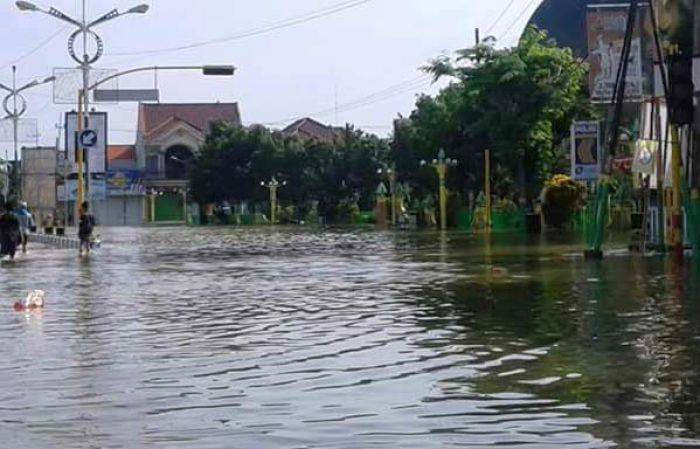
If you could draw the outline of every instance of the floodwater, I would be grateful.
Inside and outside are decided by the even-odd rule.
[[[86,261],[71,251],[32,247],[29,256],[0,266],[3,305],[0,309],[0,447],[16,449],[59,448],[409,448],[700,448],[700,270],[689,263],[682,268],[667,258],[614,255],[599,263],[582,261],[578,249],[562,237],[534,247],[518,237],[494,236],[490,243],[482,237],[433,233],[396,233],[355,230],[165,228],[103,230],[104,247]],[[12,312],[11,301],[36,288],[47,290],[47,308],[41,313],[28,314]]]

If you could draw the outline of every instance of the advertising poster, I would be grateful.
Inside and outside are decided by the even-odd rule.
[[[597,180],[601,172],[602,161],[600,135],[600,127],[598,122],[590,121],[588,122],[574,122],[571,129],[571,161],[572,165],[571,174],[572,179],[579,181],[593,181]]]
[[[107,191],[109,196],[122,196],[141,195],[145,193],[145,189],[142,181],[141,172],[136,170],[116,170],[107,172]]]
[[[71,178],[65,180],[63,184],[57,186],[57,191],[58,201],[62,202],[67,201],[76,201],[78,196],[78,186],[77,179],[69,179]],[[92,201],[106,200],[107,192],[106,181],[103,175],[94,175],[92,179],[90,195]]]
[[[614,93],[617,74],[620,63],[629,12],[629,4],[614,4],[612,5],[589,5],[587,10],[588,60],[590,67],[589,80],[591,100],[595,102],[610,103]],[[631,44],[631,48],[625,90],[625,101],[640,101],[645,93],[645,76],[643,54],[643,32],[640,28],[642,21],[639,17],[645,14],[646,8],[640,7]]]

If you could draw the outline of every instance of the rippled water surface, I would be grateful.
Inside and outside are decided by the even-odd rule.
[[[692,266],[679,267],[667,259],[614,255],[600,264],[583,262],[576,248],[554,240],[537,247],[515,238],[495,237],[490,244],[479,237],[437,233],[403,234],[346,230],[186,229],[113,229],[104,232],[105,246],[88,260],[80,260],[74,252],[34,247],[28,256],[0,266],[3,306],[0,310],[0,447],[18,449],[51,448],[487,448],[677,448],[700,447],[700,272]],[[14,313],[10,302],[36,287],[48,291],[47,308],[40,314]]]

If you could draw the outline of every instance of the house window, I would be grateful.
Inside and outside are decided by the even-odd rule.
[[[164,161],[166,179],[172,179],[179,180],[187,178],[194,160],[194,156],[191,150],[187,147],[183,145],[176,145],[167,149],[165,153],[165,163]]]

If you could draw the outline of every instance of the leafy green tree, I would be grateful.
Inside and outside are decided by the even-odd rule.
[[[444,148],[448,156],[460,160],[459,177],[448,181],[453,189],[479,191],[483,182],[484,149],[492,149],[495,193],[505,197],[517,191],[528,200],[536,196],[543,182],[561,167],[565,154],[560,142],[568,135],[571,120],[592,117],[593,111],[586,94],[587,65],[575,58],[570,49],[559,48],[546,32],[532,27],[525,32],[517,47],[498,50],[487,44],[459,51],[456,58],[440,57],[424,69],[438,79],[449,76],[451,83],[433,98],[421,97],[403,129],[397,129],[394,140],[394,156],[408,164],[415,164],[417,158],[432,159],[438,148]]]
[[[268,180],[274,175],[279,181],[288,181],[279,196],[282,203],[295,205],[302,216],[309,210],[312,204],[318,204],[319,212],[330,222],[343,218],[343,211],[354,210],[359,206],[368,209],[372,207],[373,193],[380,180],[376,170],[389,160],[389,147],[387,141],[348,126],[342,137],[333,143],[285,137],[260,126],[248,129],[220,123],[213,125],[202,152],[196,160],[190,177],[193,197],[201,204],[213,202],[250,200],[258,202],[267,202],[267,190],[260,187],[260,182]]]

